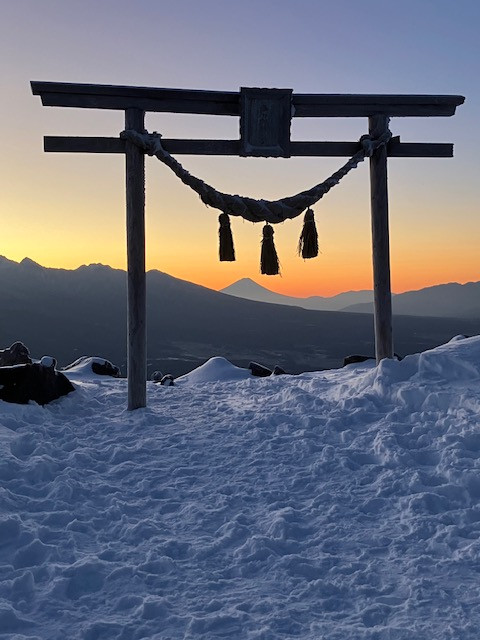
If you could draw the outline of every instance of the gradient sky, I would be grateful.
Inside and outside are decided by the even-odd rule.
[[[294,0],[128,0],[0,0],[1,187],[0,192],[0,254],[17,261],[27,256],[46,266],[72,268],[95,261],[126,268],[125,232],[124,157],[88,154],[44,154],[42,135],[117,135],[124,128],[122,112],[44,107],[30,89],[30,80],[115,84],[238,91],[240,86],[282,87],[309,93],[399,93],[464,94],[466,101],[452,118],[392,118],[390,130],[404,141],[454,142],[454,159],[389,159],[392,289],[398,292],[446,282],[480,281],[479,239],[480,153],[480,2],[476,0]],[[217,210],[209,209],[156,159],[147,158],[147,266],[213,288],[221,288],[242,277],[250,277],[273,290],[294,295],[324,295],[372,287],[368,163],[361,165],[315,207],[322,254],[315,260],[303,261],[295,256],[301,219],[276,226],[276,243],[282,266],[282,276],[271,277],[259,275],[261,226],[232,219],[238,262],[217,262]],[[223,191],[272,199],[294,194],[324,179],[343,162],[343,158],[267,159],[179,156],[186,169]],[[238,138],[238,118],[150,113],[146,127],[162,132],[165,137]],[[355,140],[368,130],[366,118],[354,119],[293,119],[292,139]]]

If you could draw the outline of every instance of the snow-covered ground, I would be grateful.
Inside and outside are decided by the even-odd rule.
[[[385,361],[377,368],[370,363],[322,373],[255,378],[221,359],[214,359],[172,387],[148,384],[149,408],[126,412],[126,381],[97,377],[83,369],[67,372],[78,390],[48,406],[0,404],[0,638],[58,640],[222,638],[276,640],[286,638],[342,640],[470,640],[480,636],[480,337],[456,340],[434,350],[399,361]]]

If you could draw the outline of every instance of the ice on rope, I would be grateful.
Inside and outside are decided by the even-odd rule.
[[[397,361],[367,362],[332,371],[290,376],[232,379],[241,374],[227,360],[214,358],[171,388],[148,383],[148,409],[126,412],[126,380],[73,376],[77,391],[44,407],[0,403],[0,639],[25,640],[249,639],[408,640],[477,640],[480,623],[480,337],[457,338],[444,346]]]

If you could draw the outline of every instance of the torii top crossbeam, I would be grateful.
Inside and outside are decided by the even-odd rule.
[[[229,92],[124,86],[114,85],[44,82],[33,81],[31,84],[34,95],[40,95],[44,106],[56,106],[124,110],[128,108],[136,108],[145,111],[240,116],[240,92]],[[367,117],[379,114],[404,117],[409,116],[453,116],[456,108],[464,102],[464,97],[455,95],[396,95],[374,94],[292,94],[293,117]]]
[[[254,156],[269,157],[313,156],[351,156],[359,150],[360,142],[290,141],[290,123],[292,117],[368,117],[370,136],[377,138],[387,133],[389,117],[429,117],[454,115],[457,106],[463,104],[465,97],[456,95],[313,94],[295,94],[291,89],[269,89],[243,88],[238,92],[231,92],[48,82],[31,82],[32,93],[41,96],[42,104],[47,106],[125,110],[125,128],[143,133],[145,112],[162,112],[235,116],[240,117],[240,140],[206,140],[162,139],[162,145],[168,152],[178,154]],[[69,152],[124,153],[126,157],[128,292],[128,408],[133,409],[146,406],[146,317],[144,191],[144,152],[131,142],[120,138],[84,137],[45,137],[45,151]],[[397,136],[375,151],[370,159],[374,293],[375,340],[377,361],[393,356],[389,250],[387,177],[387,157],[453,157],[453,145],[445,143],[402,143]]]

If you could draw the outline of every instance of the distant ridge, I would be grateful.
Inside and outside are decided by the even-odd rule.
[[[469,318],[480,318],[480,282],[470,282],[465,284],[453,283],[438,285],[418,290],[406,292],[395,296],[392,301],[393,314],[436,317]],[[373,313],[373,306],[370,302],[351,305],[342,309],[347,312],[364,313]]]
[[[373,292],[367,290],[346,292],[330,297],[314,296],[303,298],[288,296],[273,292],[257,283],[249,278],[243,278],[222,289],[220,292],[233,296],[245,299],[284,305],[295,306],[311,310],[334,311],[339,311],[348,306],[359,303],[367,303],[373,301]]]
[[[392,299],[393,312],[397,315],[480,319],[480,282],[471,282],[465,284],[451,283],[438,285],[394,295]],[[251,300],[294,306],[315,310],[341,311],[351,313],[373,313],[373,291],[353,291],[339,294],[332,297],[313,296],[308,298],[301,298],[286,296],[271,291],[248,278],[244,278],[223,289],[223,293]]]

